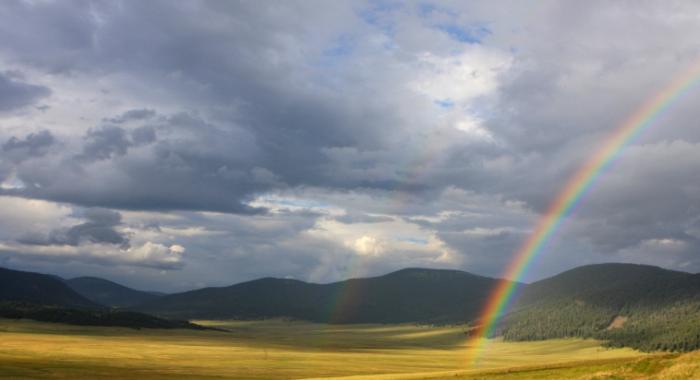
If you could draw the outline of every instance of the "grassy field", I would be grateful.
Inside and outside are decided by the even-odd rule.
[[[628,349],[605,349],[593,340],[560,340],[520,343],[493,341],[480,361],[479,368],[467,368],[465,360],[466,346],[462,327],[431,327],[407,325],[327,325],[284,321],[226,322],[204,321],[200,323],[226,328],[231,332],[175,330],[136,330],[120,328],[82,327],[22,321],[0,320],[0,378],[44,378],[77,379],[83,378],[210,379],[224,378],[247,379],[324,378],[346,376],[361,378],[407,379],[546,378],[643,378],[648,375],[672,377],[674,373],[687,374],[700,369],[700,355],[644,355]]]

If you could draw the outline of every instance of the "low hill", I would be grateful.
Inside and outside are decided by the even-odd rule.
[[[158,297],[155,293],[151,292],[136,290],[105,279],[94,277],[79,277],[64,281],[68,286],[84,297],[96,303],[107,306],[114,307],[129,307],[149,301]]]
[[[605,339],[613,346],[629,346],[644,350],[666,350],[685,351],[700,348],[700,275],[668,270],[651,266],[627,264],[600,264],[576,268],[553,277],[529,285],[523,289],[513,311],[502,321],[500,331],[506,340],[536,340],[569,337],[579,337]]]
[[[697,295],[697,288],[687,281],[694,275],[688,273],[669,270],[653,266],[633,264],[610,263],[583,266],[572,269],[552,277],[530,284],[520,292],[516,306],[530,305],[564,299],[571,299],[575,298],[579,301],[604,307],[620,308],[627,304],[641,302],[647,302],[655,305],[661,302],[665,302],[677,298]]]
[[[87,299],[76,292],[55,276],[36,273],[12,270],[4,268],[0,268],[0,301],[4,301],[27,302],[37,304],[63,306],[81,308],[100,308],[101,306]]]
[[[220,288],[208,288],[164,296],[137,306],[136,310],[163,316],[182,318],[230,318],[249,319],[285,317],[320,322],[345,323],[399,323],[410,322],[441,323],[464,322],[475,317],[497,280],[455,270],[405,269],[382,276],[370,278],[354,279],[328,284],[314,284],[296,280],[267,278]]]

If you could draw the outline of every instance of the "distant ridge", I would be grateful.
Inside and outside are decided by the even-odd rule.
[[[377,277],[353,279],[327,284],[316,284],[287,279],[265,278],[220,288],[208,288],[164,296],[139,305],[133,309],[157,315],[181,318],[227,318],[250,319],[284,317],[320,322],[347,323],[402,323],[407,322],[450,323],[469,320],[475,317],[497,280],[457,270],[445,270],[408,268]]]
[[[159,297],[158,293],[136,290],[105,279],[94,277],[79,277],[74,279],[64,280],[66,284],[75,291],[84,297],[96,303],[107,306],[114,307],[127,307],[136,305]]]
[[[185,321],[169,320],[137,312],[115,310],[107,308],[82,296],[68,286],[65,281],[58,276],[0,268],[0,318],[19,319],[29,319],[47,322],[63,323],[86,326],[115,326],[135,328],[159,328],[172,329],[176,328],[201,329],[206,328]]]
[[[45,305],[62,306],[82,308],[100,308],[101,306],[87,299],[79,294],[69,287],[56,276],[30,272],[18,271],[4,268],[0,268],[0,301],[4,301],[25,302]]]
[[[694,276],[689,273],[670,270],[648,265],[615,263],[607,263],[582,266],[568,270],[552,277],[535,282],[527,286],[520,294],[516,305],[525,305],[551,301],[556,299],[576,297],[587,302],[617,307],[644,299],[659,302],[667,301],[671,297],[681,296],[674,291],[691,292],[687,295],[695,294],[698,289],[686,282]]]

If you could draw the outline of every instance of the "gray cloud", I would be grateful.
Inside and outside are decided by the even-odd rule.
[[[135,129],[131,132],[131,137],[134,145],[138,146],[145,145],[152,143],[156,141],[156,132],[154,128],[149,126],[143,126]]]
[[[36,133],[30,133],[22,139],[13,136],[1,145],[2,156],[4,159],[19,162],[27,159],[40,157],[45,155],[48,153],[48,149],[57,141],[51,132],[47,130],[43,130]]]
[[[103,121],[115,124],[121,124],[132,121],[138,121],[153,118],[156,114],[155,110],[149,109],[133,109],[127,111],[122,114],[115,117],[102,119]]]
[[[5,72],[0,72],[0,112],[13,110],[33,104],[38,100],[49,95],[51,92],[48,88],[43,86],[27,83],[23,79],[21,73],[7,71]]]
[[[114,229],[119,226],[122,222],[120,213],[105,209],[91,208],[85,210],[82,216],[88,221],[65,229],[57,229],[50,232],[46,238],[38,237],[27,237],[20,239],[20,243],[38,245],[65,245],[76,246],[87,242],[92,243],[116,245],[124,249],[129,248],[129,238],[124,234]]]
[[[77,157],[86,160],[105,160],[115,156],[124,156],[131,144],[124,129],[117,127],[104,126],[100,128],[89,130],[85,138],[85,143],[83,147],[83,152]]]
[[[143,126],[133,129],[130,133],[122,127],[105,125],[95,129],[90,129],[84,137],[84,142],[81,154],[75,157],[82,161],[107,160],[114,157],[125,156],[130,147],[147,145],[156,141],[156,132],[154,128],[150,126]]]
[[[362,214],[358,214],[346,214],[335,219],[340,222],[349,224],[358,223],[375,223],[388,222],[393,220],[393,218],[386,216],[378,216]]]

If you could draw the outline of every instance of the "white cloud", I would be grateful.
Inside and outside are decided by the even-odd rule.
[[[511,57],[498,50],[477,45],[466,48],[458,55],[438,55],[428,52],[420,53],[416,65],[418,69],[415,75],[415,79],[409,83],[409,87],[437,102],[444,101],[462,107],[477,98],[488,95],[492,95],[498,86],[498,75],[507,70],[510,64]]]
[[[17,243],[0,243],[0,255],[10,258],[14,261],[33,260],[42,260],[65,262],[87,263],[101,265],[120,265],[153,268],[161,270],[181,269],[184,264],[183,259],[184,247],[178,245],[166,246],[158,243],[146,242],[145,244],[124,249],[118,247],[100,244],[83,244],[79,246],[61,245],[29,245]]]
[[[353,241],[347,242],[345,243],[354,250],[361,255],[367,255],[378,256],[384,253],[385,249],[381,241],[375,237],[366,235],[364,235]]]
[[[476,118],[464,118],[456,123],[455,128],[473,136],[477,138],[482,139],[488,141],[494,141],[494,137],[490,131],[482,126],[480,120]]]
[[[175,244],[169,247],[162,244],[150,242],[146,242],[145,244],[125,250],[122,255],[119,255],[125,262],[138,264],[178,268],[182,265],[182,257],[185,251],[183,246]]]

